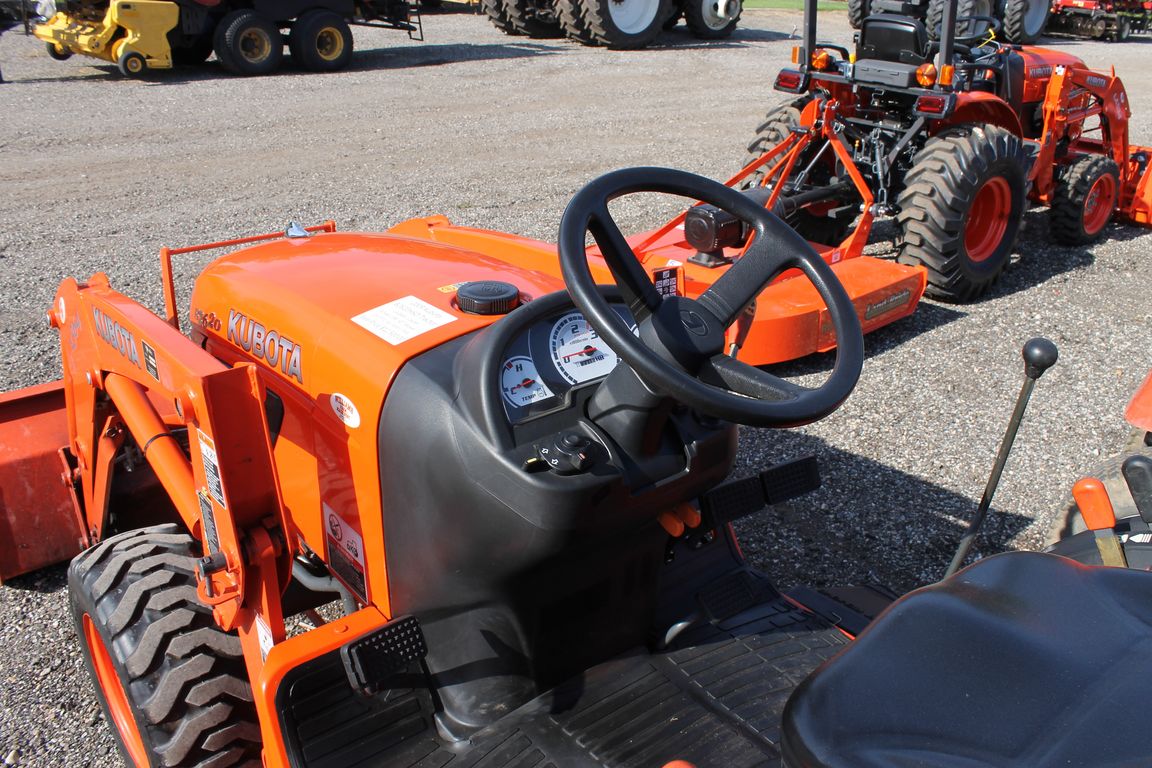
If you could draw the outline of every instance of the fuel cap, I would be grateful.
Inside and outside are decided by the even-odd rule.
[[[516,308],[520,303],[518,288],[512,284],[500,281],[473,281],[460,285],[456,294],[457,304],[463,312],[481,315],[492,315],[505,314]]]

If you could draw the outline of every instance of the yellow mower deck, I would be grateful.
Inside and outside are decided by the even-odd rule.
[[[175,3],[164,0],[113,0],[101,22],[82,20],[64,12],[58,12],[44,24],[37,25],[34,29],[35,36],[56,48],[57,52],[80,54],[118,63],[125,54],[135,52],[143,56],[149,69],[164,69],[172,67],[172,57],[167,35],[179,22],[179,8]]]

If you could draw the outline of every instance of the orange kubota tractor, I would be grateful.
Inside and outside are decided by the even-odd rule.
[[[403,236],[336,233],[331,225],[262,238],[209,264],[190,293],[190,337],[180,332],[170,260],[179,251],[163,251],[165,318],[114,290],[105,276],[63,281],[48,315],[60,335],[64,380],[0,399],[0,579],[72,557],[68,581],[76,631],[103,707],[128,763],[138,766],[661,766],[684,759],[698,766],[789,766],[1145,764],[1152,754],[1143,733],[1115,713],[1135,711],[1152,682],[1149,577],[1126,569],[1090,569],[1053,556],[1017,553],[987,559],[951,579],[903,598],[860,634],[891,596],[875,588],[784,594],[744,563],[728,522],[811,489],[820,482],[812,460],[793,461],[740,480],[726,480],[736,456],[736,424],[784,428],[826,417],[848,397],[863,367],[863,340],[855,309],[831,267],[782,221],[740,192],[689,173],[640,167],[601,176],[572,198],[558,238],[563,280],[506,262],[518,239],[491,233],[472,250]],[[752,229],[745,254],[696,299],[662,293],[607,213],[609,200],[648,190],[703,201]],[[778,274],[799,269],[825,302],[838,339],[835,368],[820,387],[802,388],[726,355],[725,331]],[[596,284],[584,242],[590,231],[615,285]],[[1054,350],[1029,359],[1030,380],[1056,359]],[[818,663],[840,655],[789,694]]]
[[[749,150],[756,159],[742,174],[772,192],[771,202],[794,200],[786,215],[807,238],[835,245],[838,258],[856,259],[867,242],[876,216],[893,216],[900,229],[898,264],[927,269],[928,296],[948,301],[969,301],[987,292],[1007,264],[1027,204],[1048,205],[1051,235],[1058,241],[1079,246],[1100,237],[1112,217],[1143,225],[1152,224],[1152,196],[1146,171],[1152,149],[1129,144],[1130,105],[1122,83],[1114,72],[1095,72],[1071,54],[1036,47],[1004,45],[996,39],[1001,22],[989,16],[956,16],[956,2],[944,4],[940,25],[931,30],[917,15],[875,11],[861,22],[854,49],[816,41],[816,2],[806,3],[803,42],[796,50],[797,68],[780,71],[774,87],[799,96],[769,112]]]

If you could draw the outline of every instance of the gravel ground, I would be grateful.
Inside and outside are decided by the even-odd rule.
[[[0,391],[58,377],[56,340],[42,320],[59,279],[105,271],[119,290],[159,307],[157,249],[279,229],[292,219],[311,222],[333,217],[343,229],[379,230],[414,215],[444,213],[457,222],[552,240],[565,202],[584,183],[602,172],[627,165],[669,165],[721,178],[735,170],[760,115],[779,98],[769,88],[775,73],[788,59],[799,13],[752,10],[731,41],[701,45],[680,28],[648,51],[615,52],[500,35],[481,17],[466,14],[427,16],[425,43],[380,30],[357,30],[359,52],[351,70],[330,77],[292,72],[261,79],[226,78],[215,65],[128,81],[95,60],[50,61],[36,39],[9,32],[0,39],[0,65],[9,84],[0,86]],[[958,540],[961,521],[977,504],[1021,380],[1020,344],[1033,335],[1044,334],[1061,345],[1061,363],[1039,384],[978,553],[1040,546],[1076,472],[1119,448],[1128,432],[1120,413],[1149,366],[1149,235],[1132,227],[1111,226],[1108,241],[1087,249],[1051,246],[1044,211],[1029,212],[1015,262],[985,301],[962,307],[925,302],[913,317],[867,338],[868,360],[857,392],[837,414],[808,428],[785,431],[744,430],[740,472],[806,452],[821,456],[825,482],[820,492],[740,525],[746,554],[784,584],[882,581],[902,590],[938,578]],[[16,580],[0,591],[0,762],[25,766],[97,766],[115,762],[114,749],[83,670],[68,612],[62,566]],[[1125,77],[1134,111],[1132,140],[1152,144],[1148,38],[1120,45],[1067,40],[1052,43]],[[806,381],[828,370],[830,359],[819,357],[780,367]],[[654,225],[659,204],[629,206],[625,224]],[[847,41],[851,32],[838,16],[823,14],[823,37]],[[201,264],[181,261],[178,278],[189,282]]]

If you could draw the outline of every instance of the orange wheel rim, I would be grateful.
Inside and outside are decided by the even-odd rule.
[[[120,681],[110,655],[103,640],[90,616],[86,612],[83,616],[84,637],[88,646],[99,686],[102,691],[115,726],[132,762],[138,766],[147,766],[149,763],[143,741],[129,705],[126,693]]]
[[[971,208],[965,230],[964,239],[966,250],[970,259],[975,262],[983,262],[993,255],[1001,243],[1007,229],[1011,207],[1012,196],[1010,184],[1000,176],[986,181],[977,193]]]
[[[1116,180],[1111,174],[1105,173],[1096,180],[1090,189],[1086,198],[1082,216],[1083,228],[1086,234],[1093,235],[1102,230],[1109,220],[1115,203],[1116,191]]]

